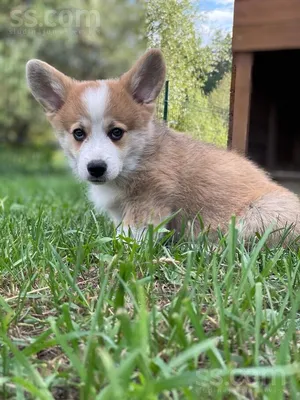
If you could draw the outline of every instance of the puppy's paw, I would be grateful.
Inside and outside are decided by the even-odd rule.
[[[147,227],[139,228],[121,224],[118,228],[117,226],[117,236],[118,238],[123,237],[128,237],[133,238],[136,242],[140,244],[143,240],[144,241],[147,236]]]

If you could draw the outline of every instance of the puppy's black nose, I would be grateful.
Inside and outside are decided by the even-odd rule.
[[[92,177],[98,178],[102,177],[105,173],[107,169],[107,164],[103,161],[92,161],[88,163],[87,168],[87,169],[89,173]]]

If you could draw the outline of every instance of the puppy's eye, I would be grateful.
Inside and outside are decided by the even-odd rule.
[[[83,129],[79,128],[75,129],[74,128],[73,135],[75,140],[81,142],[86,138],[86,134]]]
[[[124,130],[116,127],[109,131],[108,134],[109,138],[113,141],[117,141],[121,139],[122,138],[124,134]]]

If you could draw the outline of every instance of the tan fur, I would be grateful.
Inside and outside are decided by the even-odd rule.
[[[206,227],[214,231],[218,228],[226,232],[231,216],[236,215],[241,235],[246,239],[258,232],[261,233],[273,223],[276,230],[294,224],[293,237],[300,235],[300,203],[297,196],[272,181],[267,174],[247,159],[231,151],[222,150],[195,140],[184,134],[176,133],[153,120],[154,101],[162,87],[165,75],[165,68],[159,50],[151,50],[136,63],[133,68],[119,79],[106,81],[109,87],[109,101],[105,111],[103,122],[108,132],[110,126],[122,126],[126,131],[124,137],[114,145],[128,152],[128,158],[132,155],[129,150],[142,154],[134,171],[123,170],[114,182],[118,190],[118,196],[113,201],[110,208],[112,212],[120,208],[124,225],[142,229],[149,223],[157,224],[180,210],[170,225],[177,230],[181,229],[182,222],[192,222],[196,233],[200,232],[200,224],[195,218],[200,215]],[[57,74],[51,68],[49,72],[61,79],[65,97],[63,106],[57,112],[49,114],[49,118],[56,131],[69,132],[79,120],[85,119],[85,128],[88,132],[89,116],[80,99],[82,94],[87,87],[101,85],[100,81],[90,82],[78,82]],[[81,145],[72,143],[70,147],[78,151]],[[280,235],[276,233],[273,238],[278,240]],[[139,100],[144,96],[148,101]],[[149,86],[153,81],[153,91]]]
[[[280,188],[279,189],[266,194],[250,204],[241,216],[238,225],[240,229],[242,236],[249,237],[254,235],[258,232],[262,235],[266,229],[270,227],[272,228],[272,233],[270,236],[270,242],[274,243],[279,242],[286,231],[289,232],[290,239],[296,238],[300,233],[300,221],[299,198],[294,194]]]
[[[66,100],[63,106],[59,109],[57,113],[48,115],[49,120],[56,130],[57,129],[61,128],[69,132],[70,132],[73,124],[77,123],[79,117],[89,119],[87,111],[81,101],[81,96],[87,88],[93,87],[97,87],[102,83],[90,81],[84,82],[73,81],[66,94]]]
[[[182,220],[192,221],[198,213],[201,217],[205,225],[213,230],[221,228],[225,233],[232,215],[236,215],[242,236],[246,238],[253,235],[257,232],[261,233],[274,222],[274,229],[283,228],[287,225],[296,224],[296,235],[300,234],[300,204],[297,196],[273,182],[266,174],[251,162],[233,152],[225,151],[203,143],[193,140],[187,136],[156,125],[155,142],[149,156],[143,159],[143,164],[124,188],[125,195],[124,200],[124,218],[128,225],[142,226],[147,222],[157,223],[179,210],[183,211],[176,217],[171,226],[180,231]],[[194,225],[197,233],[201,229],[197,220]]]
[[[127,91],[123,85],[118,81],[107,81],[110,89],[109,103],[104,117],[119,121],[127,126],[128,131],[134,130],[143,129],[151,119],[154,110],[153,106],[147,106],[140,104],[136,103]]]

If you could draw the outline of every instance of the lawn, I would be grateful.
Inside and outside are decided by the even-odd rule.
[[[127,237],[116,239],[113,227],[104,217],[94,214],[85,197],[84,189],[67,174],[37,175],[3,174],[0,181],[0,399],[105,399],[112,400],[147,399],[299,399],[300,385],[300,289],[300,252],[281,248],[270,249],[264,244],[266,237],[257,238],[249,250],[237,241],[233,223],[227,238],[221,236],[217,245],[210,244],[205,233],[190,242],[154,241],[153,229],[149,228],[147,240],[140,244]]]

